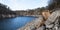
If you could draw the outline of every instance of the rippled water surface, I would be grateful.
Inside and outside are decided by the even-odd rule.
[[[27,17],[21,16],[20,17],[12,18],[0,20],[0,30],[17,30],[15,29],[19,28],[23,26],[28,22],[32,21],[32,20],[36,18],[34,17],[29,17],[31,16]]]

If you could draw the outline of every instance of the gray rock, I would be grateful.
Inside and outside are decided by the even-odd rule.
[[[50,15],[45,23],[47,29],[48,27],[49,29],[52,28],[52,30],[57,30],[58,28],[59,23],[58,25],[58,19],[60,18],[58,18],[60,15],[60,10],[57,10],[51,14],[51,17]]]
[[[28,23],[23,27],[16,30],[35,30],[39,27],[41,22],[43,19],[44,18],[40,15],[39,17]]]

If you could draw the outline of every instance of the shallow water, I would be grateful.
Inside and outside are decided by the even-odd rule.
[[[33,20],[34,19],[36,18],[34,17],[29,17],[31,16],[28,17],[24,16],[26,17],[22,16],[19,16],[21,17],[12,18],[0,20],[0,30],[16,30],[16,29],[21,27],[25,25],[27,23]]]

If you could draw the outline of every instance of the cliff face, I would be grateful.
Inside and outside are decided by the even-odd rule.
[[[1,11],[0,12],[0,19],[7,18],[16,17],[16,13],[14,11],[4,10],[6,11],[3,10]]]
[[[41,12],[36,10],[31,10],[27,11],[15,11],[17,15],[41,15]]]
[[[27,9],[26,11],[22,10],[18,11],[15,11],[17,15],[41,15],[42,11],[48,10],[44,7],[40,8],[38,8],[32,9]]]
[[[49,17],[45,23],[45,24],[48,29],[55,30],[53,29],[57,30],[60,30],[60,9],[55,11],[49,16]]]

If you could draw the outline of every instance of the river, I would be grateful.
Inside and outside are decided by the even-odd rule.
[[[33,20],[34,18],[35,20],[35,17],[27,16],[29,17],[25,16],[22,16],[13,18],[5,19],[1,19],[0,22],[0,30],[15,30],[22,27],[27,23]]]

